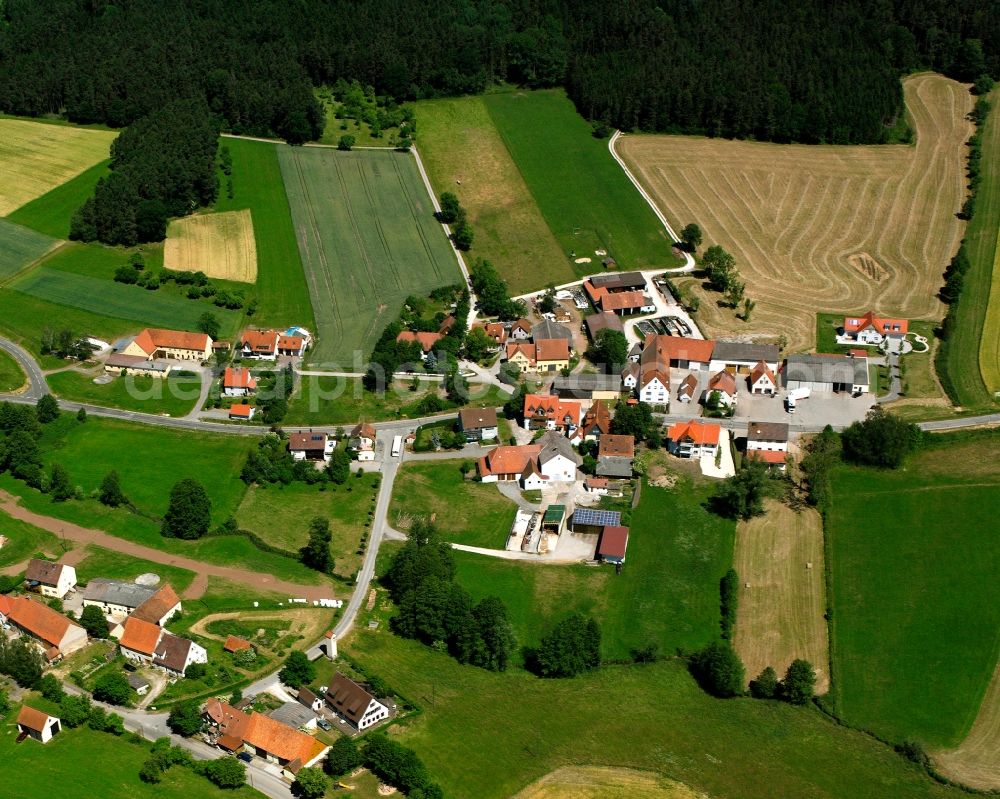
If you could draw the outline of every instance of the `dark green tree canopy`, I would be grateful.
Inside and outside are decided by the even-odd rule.
[[[923,434],[918,427],[885,410],[881,405],[875,405],[863,421],[853,423],[841,434],[844,456],[847,460],[866,465],[895,469],[901,466],[906,456],[920,446]]]
[[[204,487],[197,481],[192,478],[185,478],[175,484],[171,492],[169,506],[160,531],[164,536],[185,539],[198,539],[208,532],[211,522],[211,502]]]

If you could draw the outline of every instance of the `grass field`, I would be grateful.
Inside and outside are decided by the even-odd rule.
[[[296,551],[307,543],[310,522],[316,516],[322,517],[329,521],[332,535],[330,549],[335,561],[335,573],[345,577],[352,577],[362,563],[358,550],[369,512],[374,506],[378,475],[366,474],[340,486],[329,485],[325,491],[299,483],[249,488],[236,514],[240,526],[254,532],[269,543],[287,550]]]
[[[0,392],[9,392],[14,391],[20,388],[25,384],[26,376],[18,363],[9,355],[5,352],[0,352]]]
[[[260,326],[271,325],[284,328],[296,323],[313,331],[314,319],[308,289],[303,271],[290,210],[279,165],[276,145],[262,142],[223,138],[220,145],[229,148],[232,158],[232,178],[235,196],[230,200],[223,187],[214,209],[219,212],[249,209],[252,217],[257,258],[257,287],[258,309],[253,322]],[[220,172],[220,184],[225,187],[226,181]]]
[[[57,259],[53,259],[44,266],[31,271],[13,283],[12,287],[16,292],[57,305],[80,310],[96,315],[131,320],[145,325],[175,329],[196,330],[200,316],[207,310],[215,315],[227,335],[234,334],[242,317],[241,313],[218,308],[206,302],[189,300],[181,296],[148,291],[138,286],[132,286],[61,269]],[[34,326],[37,330],[46,320],[34,319]],[[49,319],[53,325],[57,320]]]
[[[697,793],[682,784],[667,780],[652,773],[625,769],[583,766],[558,769],[517,794],[513,799],[707,799],[705,794]]]
[[[164,414],[176,417],[183,416],[192,410],[200,394],[201,376],[189,373],[169,376],[165,379],[142,376],[117,377],[109,383],[100,385],[93,382],[94,375],[69,370],[48,375],[46,379],[52,392],[63,399],[91,404],[155,414]]]
[[[8,288],[0,288],[0,307],[4,308],[0,316],[0,332],[20,343],[39,358],[42,329],[47,325],[55,329],[71,329],[74,333],[91,335],[111,341],[127,333],[136,331],[137,325],[134,321],[104,316],[97,313],[61,305],[24,294]]]
[[[93,193],[98,180],[109,172],[110,161],[102,161],[19,208],[8,216],[9,220],[58,239],[68,239],[73,215]]]
[[[962,796],[960,792],[932,782],[924,773],[872,738],[831,723],[819,713],[782,704],[748,699],[715,700],[695,686],[682,662],[670,661],[644,666],[608,667],[592,675],[566,680],[541,680],[518,670],[500,675],[457,664],[452,658],[415,642],[399,640],[381,626],[378,631],[358,630],[343,647],[401,694],[420,704],[424,713],[400,730],[399,740],[417,751],[448,796],[458,799],[506,799],[556,769],[566,766],[601,766],[652,771],[712,796],[757,799],[777,797],[850,797],[854,799]]]
[[[777,501],[769,501],[766,515],[737,524],[735,551],[733,567],[739,576],[739,602],[734,645],[744,663],[748,680],[756,676],[768,665],[782,676],[793,659],[802,658],[812,663],[817,673],[816,694],[826,693],[829,687],[828,662],[828,635],[825,618],[825,597],[822,519],[814,509],[808,508],[797,513]]]
[[[589,125],[577,112],[562,90],[486,94],[484,101],[492,119],[570,267],[579,275],[601,270],[600,259],[593,251],[604,248],[617,260],[621,269],[648,269],[679,266],[681,262],[673,255],[670,242],[657,217],[609,153],[607,141],[594,138]],[[567,257],[570,252],[594,259],[591,264],[574,264]],[[540,280],[531,285],[532,290],[544,288],[545,283]]]
[[[937,437],[933,447],[911,458],[904,469],[892,473],[845,467],[835,474],[833,507],[828,516],[832,602],[833,685],[836,709],[848,723],[870,729],[892,740],[915,739],[930,747],[956,746],[969,731],[1000,654],[1000,590],[994,577],[1000,567],[1000,552],[995,545],[996,516],[1000,507],[1000,462],[994,457],[1000,438],[995,431]]]
[[[5,219],[0,219],[0,280],[6,280],[36,261],[60,243],[56,240],[31,229],[11,222]]]
[[[167,236],[164,246],[164,266],[169,269],[183,271],[201,271],[209,277],[248,283],[255,283],[257,276],[257,255],[252,216],[248,208],[241,211],[202,214],[171,220],[167,230]]]
[[[390,151],[355,151],[279,146],[278,154],[317,324],[317,338],[311,358],[316,363],[352,368],[359,359],[363,364],[385,326],[396,318],[406,297],[412,294],[424,295],[433,288],[462,282],[457,260],[438,222],[412,155]]]
[[[16,209],[74,177],[88,168],[108,158],[111,142],[116,136],[115,132],[44,124],[18,119],[0,118],[0,188],[0,216],[6,216]]]
[[[389,523],[397,529],[406,531],[413,520],[435,516],[435,524],[445,540],[468,545],[499,549],[503,549],[517,510],[516,504],[499,493],[496,485],[465,480],[458,468],[464,463],[473,461],[459,457],[455,460],[408,463],[400,467],[393,489],[393,496],[389,511]]]
[[[0,568],[19,563],[40,553],[57,558],[64,553],[63,543],[54,535],[25,522],[10,517],[0,512],[0,533],[9,540],[0,551]]]
[[[2,725],[0,740],[0,760],[3,764],[4,791],[10,796],[29,796],[49,790],[52,785],[60,784],[60,795],[66,799],[92,799],[98,795],[107,799],[189,799],[219,795],[219,790],[204,778],[185,768],[174,767],[164,774],[162,782],[152,785],[142,782],[138,776],[140,768],[149,755],[150,743],[134,743],[127,737],[119,738],[82,727],[73,730],[65,729],[44,745],[30,739],[16,745],[16,712],[20,705],[16,705]],[[259,799],[261,794],[246,786],[225,793],[235,799]],[[44,707],[44,701],[33,699],[28,703],[37,707]]]
[[[984,323],[980,352],[980,368],[988,390],[995,393],[1000,391],[1000,247],[997,247],[993,266],[990,298]]]
[[[189,570],[153,562],[109,550],[98,546],[88,545],[81,560],[77,560],[75,551],[72,560],[75,566],[79,583],[84,584],[95,578],[100,578],[130,582],[142,574],[155,573],[161,577],[161,585],[168,582],[179,595],[190,585],[195,575]]]
[[[422,101],[415,105],[420,130],[419,152],[437,194],[448,191],[455,193],[468,213],[475,235],[472,255],[489,260],[499,269],[515,295],[552,284],[562,284],[575,279],[574,265],[548,227],[530,191],[499,134],[481,96]]]
[[[944,308],[936,296],[944,269],[962,239],[964,224],[956,216],[966,194],[964,170],[965,144],[973,129],[965,116],[973,104],[966,86],[937,75],[921,74],[904,80],[905,101],[916,131],[916,145],[852,146],[787,145],[677,136],[626,136],[617,149],[675,227],[694,221],[704,230],[705,247],[717,243],[733,254],[748,296],[758,302],[751,323],[736,323],[744,333],[785,334],[792,352],[814,346],[814,314],[839,308],[876,311],[916,319],[940,319]],[[700,291],[702,299],[698,320],[707,336],[733,332],[733,310],[718,308],[719,295]]]

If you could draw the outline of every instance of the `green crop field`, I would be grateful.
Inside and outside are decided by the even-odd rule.
[[[296,324],[312,330],[314,326],[313,313],[287,197],[278,160],[277,146],[269,143],[227,138],[220,140],[220,147],[228,147],[232,157],[233,199],[227,197],[225,176],[220,174],[220,194],[215,206],[215,211],[251,210],[257,254],[257,289],[258,309],[253,319],[255,325],[272,325],[284,328]]]
[[[993,107],[982,133],[981,181],[978,190],[974,214],[966,230],[965,242],[971,266],[965,277],[963,290],[957,308],[953,310],[956,323],[939,364],[943,375],[954,387],[959,404],[968,408],[989,405],[991,392],[1000,391],[1000,300],[1000,273],[997,269],[998,237],[1000,230],[1000,89],[990,96]]]
[[[669,661],[643,666],[609,666],[593,674],[567,680],[542,680],[517,669],[501,675],[458,664],[450,657],[415,642],[398,639],[382,627],[373,632],[361,628],[344,646],[363,666],[387,681],[399,694],[420,705],[422,715],[400,728],[399,740],[416,751],[449,797],[456,799],[505,799],[554,769],[569,765],[599,765],[650,770],[687,784],[710,797],[769,799],[776,797],[814,797],[864,799],[965,796],[957,789],[941,786],[891,750],[870,737],[836,725],[811,709],[749,699],[716,700],[703,693],[688,675],[683,662]]]
[[[131,320],[145,325],[178,329],[197,330],[199,317],[206,311],[212,312],[219,320],[223,330],[228,334],[234,334],[243,315],[238,312],[219,309],[203,301],[192,301],[177,295],[148,291],[142,288],[73,272],[47,265],[31,271],[13,283],[12,288],[17,292],[58,305],[85,311],[93,314]],[[36,330],[47,321],[56,324],[58,320],[35,319],[33,324]]]
[[[59,243],[57,240],[5,219],[0,219],[0,280],[6,280],[36,261]]]
[[[549,228],[537,204],[495,126],[482,96],[421,101],[414,105],[419,125],[419,152],[436,192],[455,192],[467,213],[475,235],[471,256],[488,259],[503,275],[514,295],[535,290],[550,284],[562,284],[575,279],[574,265]]]
[[[59,239],[68,239],[71,221],[74,214],[92,194],[99,179],[108,174],[110,161],[106,160],[91,167],[73,178],[22,206],[6,217],[11,221]]]
[[[200,394],[201,378],[195,374],[171,374],[165,380],[146,376],[118,376],[109,383],[96,385],[93,381],[93,374],[84,374],[74,371],[64,371],[48,375],[46,379],[52,392],[61,398],[84,403],[154,414],[164,414],[176,417],[184,416],[193,409]]]
[[[5,352],[0,352],[0,392],[6,392],[15,391],[25,384],[26,377],[23,371],[17,362],[9,355]]]
[[[1000,438],[995,432],[956,434],[936,438],[933,447],[911,458],[903,470],[888,472],[846,467],[835,473],[833,506],[828,518],[831,575],[833,684],[837,712],[850,724],[872,730],[892,740],[915,739],[930,747],[957,745],[972,724],[1000,653],[1000,590],[995,577],[1000,565],[1000,549],[996,544],[996,518],[1000,510],[1000,461],[996,459]]]
[[[422,295],[436,287],[463,282],[456,259],[438,222],[412,155],[390,151],[364,151],[340,152],[332,149],[279,147],[278,154],[317,323],[317,339],[311,358],[314,362],[354,370],[356,361],[363,365],[384,327],[396,318],[406,297],[412,294]]]
[[[463,554],[459,559],[459,579],[476,598],[495,593],[507,603],[517,632],[528,637],[522,643],[536,645],[541,634],[562,612],[574,609],[593,614],[602,625],[604,658],[629,658],[631,650],[655,643],[661,654],[671,654],[678,650],[692,651],[719,637],[719,580],[731,565],[736,524],[710,514],[702,505],[713,489],[711,484],[683,479],[672,491],[644,486],[639,507],[632,513],[627,561],[620,576],[610,567],[582,567],[516,563]],[[448,510],[440,508],[437,523],[441,529],[450,524]]]
[[[496,484],[486,484],[465,479],[458,468],[464,463],[474,464],[472,459],[461,459],[456,452],[457,460],[409,463],[401,467],[396,479],[389,514],[389,524],[403,530],[407,529],[409,520],[416,518],[429,519],[432,514],[436,514],[435,524],[445,540],[470,545],[503,550],[517,510],[516,504],[499,493]]]
[[[219,790],[206,779],[176,765],[164,774],[163,781],[153,786],[140,780],[139,771],[150,753],[150,744],[144,741],[136,743],[126,737],[119,738],[87,728],[65,729],[44,745],[32,740],[16,744],[16,715],[19,705],[15,706],[5,719],[0,719],[3,733],[0,737],[0,760],[3,764],[4,793],[8,796],[30,796],[47,790],[53,785],[59,784],[62,799],[92,799],[97,796],[107,799],[189,799],[219,795]],[[247,786],[225,793],[233,799],[259,799],[262,795]],[[32,706],[49,709],[43,700],[32,698],[29,702]]]
[[[577,112],[562,90],[489,94],[483,97],[489,113],[541,212],[564,252],[594,259],[591,264],[572,264],[579,275],[600,271],[600,256],[595,255],[595,249],[606,249],[622,269],[641,269],[668,268],[680,265],[657,217],[610,154],[607,140],[594,139],[589,125]]]
[[[0,315],[0,330],[5,335],[19,342],[36,356],[40,356],[40,342],[43,329],[47,326],[55,330],[69,329],[75,333],[90,335],[111,341],[129,332],[135,332],[138,326],[132,321],[104,316],[97,313],[54,303],[7,288],[0,288],[0,306],[4,310]]]

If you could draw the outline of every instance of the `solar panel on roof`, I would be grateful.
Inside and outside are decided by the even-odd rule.
[[[617,511],[612,511],[592,509],[581,509],[574,510],[573,519],[573,525],[612,526],[620,526],[621,522],[621,513]]]

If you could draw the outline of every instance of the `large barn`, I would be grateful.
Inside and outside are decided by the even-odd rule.
[[[808,389],[819,394],[840,393],[863,394],[869,391],[869,374],[867,358],[846,355],[789,355],[786,361],[784,372],[785,387],[789,390]]]

